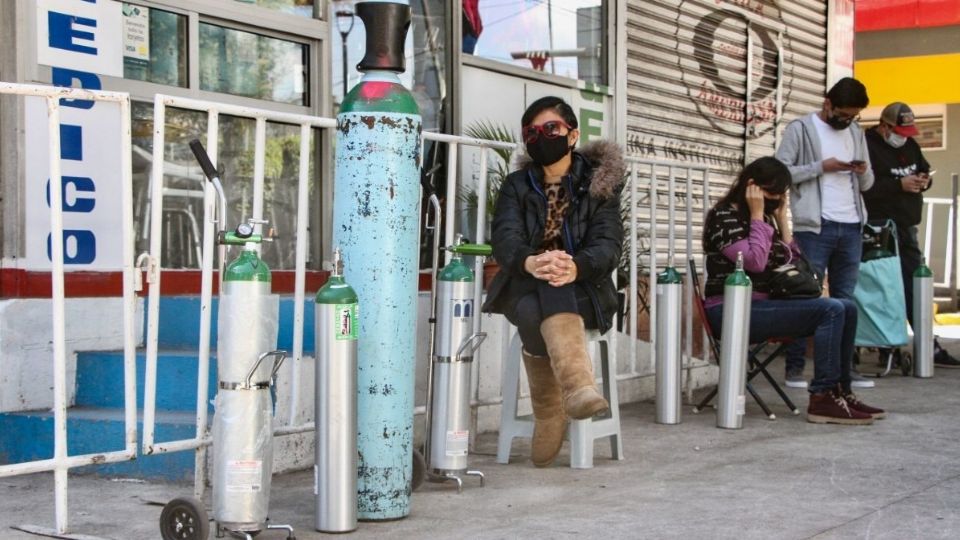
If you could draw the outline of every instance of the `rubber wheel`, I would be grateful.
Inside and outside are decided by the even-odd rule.
[[[159,519],[161,537],[165,540],[207,540],[209,533],[209,521],[205,507],[193,498],[184,497],[173,499],[164,506]]]
[[[423,483],[426,475],[426,463],[423,454],[418,450],[414,448],[412,455],[413,469],[411,482],[412,486],[412,491],[416,491]]]
[[[911,353],[902,353],[900,363],[900,369],[903,376],[908,376],[912,373],[913,359]]]

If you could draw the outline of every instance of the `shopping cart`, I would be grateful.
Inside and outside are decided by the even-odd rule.
[[[899,349],[909,343],[906,318],[904,290],[897,239],[896,225],[892,220],[870,221],[863,227],[863,249],[858,282],[854,294],[854,300],[858,309],[858,323],[855,341],[859,361],[861,348],[876,348],[879,353],[880,366],[885,364],[885,370],[873,376],[880,377],[887,375],[896,364],[904,375],[910,374],[912,355]]]

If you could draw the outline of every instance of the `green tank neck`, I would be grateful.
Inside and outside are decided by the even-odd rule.
[[[735,271],[726,277],[725,286],[752,286],[752,282],[744,270],[744,265],[742,252],[738,252],[736,262]]]
[[[345,304],[358,302],[358,296],[352,287],[345,282],[343,276],[331,274],[327,281],[316,294],[315,301],[318,304]]]
[[[238,257],[232,261],[226,268],[224,274],[224,282],[233,281],[231,282],[241,281],[260,282],[271,283],[271,273],[268,266],[258,255],[255,250],[243,249]]]
[[[420,115],[419,108],[412,94],[401,83],[397,74],[387,71],[370,71],[365,73],[361,81],[348,92],[343,101],[339,113],[364,112],[395,113],[415,115]]]
[[[913,277],[920,278],[932,278],[933,274],[930,268],[926,265],[924,260],[920,265],[913,273]]]
[[[460,256],[454,255],[451,260],[439,273],[438,280],[443,281],[456,281],[461,282],[474,280],[474,275],[471,269],[464,264]]]
[[[667,266],[665,270],[657,275],[657,284],[682,284],[682,279],[681,275],[673,266]]]

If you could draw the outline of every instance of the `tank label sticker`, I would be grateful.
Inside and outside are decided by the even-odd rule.
[[[357,340],[358,336],[358,303],[351,303],[349,304],[336,304],[335,309],[336,316],[333,323],[334,324],[333,333],[337,340]]]
[[[745,395],[741,394],[736,397],[736,401],[735,410],[737,415],[745,415]]]
[[[446,440],[446,455],[452,457],[466,456],[468,452],[469,432],[468,430],[455,430],[453,431],[447,431]]]
[[[262,460],[228,460],[226,466],[226,491],[234,493],[253,493],[260,492],[262,488]]]

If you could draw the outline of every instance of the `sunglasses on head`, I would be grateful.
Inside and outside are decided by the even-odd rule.
[[[534,142],[542,135],[547,138],[555,138],[566,134],[561,132],[561,128],[565,128],[569,131],[571,129],[569,125],[562,121],[556,120],[552,120],[539,125],[531,125],[525,126],[522,130],[523,139],[525,143],[530,143]]]

